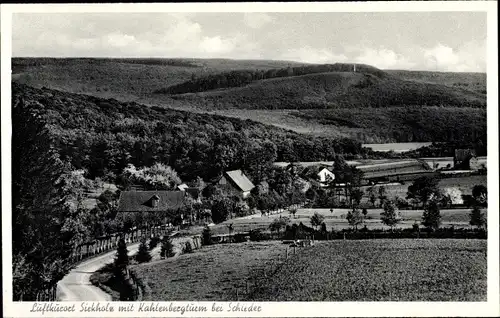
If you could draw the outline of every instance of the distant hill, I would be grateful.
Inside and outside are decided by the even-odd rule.
[[[444,85],[455,88],[460,88],[473,91],[482,94],[486,94],[486,73],[479,73],[463,72],[459,73],[453,72],[443,72],[421,71],[393,70],[386,70],[385,72],[396,77],[406,80],[429,83],[434,83]]]
[[[302,66],[289,66],[286,68],[265,70],[237,70],[204,76],[200,78],[193,77],[191,80],[162,89],[154,92],[160,94],[175,94],[194,93],[224,88],[241,87],[257,81],[268,79],[298,76],[312,74],[334,72],[357,72],[382,78],[386,78],[388,74],[372,66],[362,64],[342,63],[337,63],[333,64],[310,65]]]
[[[36,87],[47,87],[75,93],[89,94],[102,97],[132,100],[149,95],[156,90],[187,81],[194,77],[201,77],[211,74],[216,74],[237,69],[260,70],[278,69],[289,66],[304,65],[300,63],[284,61],[211,59],[145,59],[87,58],[12,58],[12,70],[13,78],[16,82]]]
[[[176,95],[172,97],[178,100],[184,99],[194,103],[200,103],[210,108],[229,108],[227,107],[258,109],[307,109],[330,108],[363,108],[370,107],[379,108],[395,106],[409,106],[414,105],[433,106],[468,107],[484,108],[486,104],[486,97],[482,94],[460,88],[453,88],[443,85],[403,80],[392,76],[377,76],[369,73],[353,72],[331,72],[325,73],[283,77],[253,82],[246,86],[191,94]]]
[[[134,102],[151,106],[157,105],[191,112],[216,114],[236,118],[249,119],[311,135],[345,137],[354,138],[362,142],[409,142],[414,141],[453,140],[456,136],[437,133],[461,127],[468,130],[474,125],[477,131],[486,131],[486,73],[464,73],[380,70],[368,65],[358,65],[355,74],[351,64],[316,65],[282,61],[212,59],[76,59],[14,58],[12,64],[14,82],[40,88],[44,87],[103,98],[112,98],[122,102]],[[178,85],[210,77],[214,78],[232,72],[245,72],[271,75],[268,79],[256,79],[219,89],[210,86],[200,92],[184,94],[153,93]],[[421,113],[413,111],[412,120],[406,120],[407,109],[415,109],[422,108]],[[304,70],[310,72],[304,76]]]

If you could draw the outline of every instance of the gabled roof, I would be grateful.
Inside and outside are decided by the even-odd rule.
[[[186,184],[184,183],[179,185],[178,184],[177,188],[182,191],[184,191],[188,188],[190,187]]]
[[[363,172],[363,177],[366,178],[384,177],[411,174],[428,172],[433,171],[426,162],[419,160],[405,160],[407,161],[392,162],[386,163],[357,166],[357,170],[358,169]]]
[[[322,171],[326,169],[328,171],[331,173],[333,173],[333,167],[329,167],[323,166],[325,167],[321,167],[321,168],[318,173],[318,174]]]
[[[172,210],[182,207],[184,199],[184,192],[180,191],[121,191],[118,207],[118,212],[154,212]],[[155,196],[158,197],[158,206],[153,208],[151,201]]]
[[[250,191],[255,187],[254,185],[246,176],[241,170],[232,170],[234,171],[229,171],[225,172],[226,176],[243,192]]]

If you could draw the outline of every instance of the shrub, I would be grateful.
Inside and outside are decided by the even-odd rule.
[[[173,245],[171,240],[169,236],[167,235],[166,234],[163,238],[161,247],[160,256],[162,258],[169,257],[173,257],[175,254],[173,249]]]
[[[479,229],[483,227],[486,223],[486,221],[484,213],[482,213],[481,208],[479,205],[475,205],[472,210],[469,216],[470,217],[470,221],[469,224],[473,226],[475,226]]]
[[[135,258],[138,263],[142,263],[149,262],[152,258],[149,252],[148,247],[146,243],[146,239],[144,237],[141,241],[137,254],[136,253]]]
[[[204,229],[202,235],[202,245],[210,245],[212,244],[211,235],[211,231],[209,226],[207,224]]]
[[[234,241],[235,243],[239,243],[246,242],[247,240],[247,238],[245,234],[241,234],[239,233],[234,235]]]
[[[156,246],[157,248],[158,243],[160,242],[160,238],[155,236],[150,239],[149,246],[149,250],[153,250]]]
[[[250,234],[250,241],[261,241],[268,240],[270,239],[269,235],[265,235],[267,234],[260,232],[262,231],[257,229],[255,230],[251,230],[249,234]]]
[[[185,245],[183,249],[183,253],[192,253],[193,251],[193,249],[190,241],[187,241],[185,244]]]

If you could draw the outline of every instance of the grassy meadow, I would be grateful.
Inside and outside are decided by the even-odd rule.
[[[306,249],[291,259],[274,275],[268,278],[268,282],[249,296],[247,300],[258,301],[469,301],[486,301],[487,291],[486,250],[487,246],[486,240],[452,240],[414,239],[413,240],[339,241],[324,242],[313,247]]]
[[[298,248],[295,255],[289,248],[289,258],[285,259],[287,245],[276,242],[252,242],[206,246],[199,250],[173,258],[135,266],[134,269],[150,289],[149,300],[156,301],[242,301],[432,301],[484,301],[486,297],[486,240],[416,239],[404,240],[383,240],[335,241],[319,242],[311,247]]]
[[[151,290],[151,301],[222,301],[232,299],[235,286],[245,286],[245,280],[255,272],[262,269],[270,261],[276,261],[279,255],[283,260],[288,246],[276,241],[268,242],[251,242],[235,244],[226,244],[206,246],[189,254],[183,254],[178,257],[136,266],[134,268],[137,273],[148,285]]]

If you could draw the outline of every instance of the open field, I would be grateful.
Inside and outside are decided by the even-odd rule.
[[[303,248],[285,262],[283,258],[286,246],[278,242],[253,242],[207,246],[190,254],[185,254],[175,258],[134,266],[135,271],[150,287],[152,301],[174,301],[179,300],[202,301],[223,301],[236,300],[235,286],[240,286],[239,300],[277,301],[347,301],[351,300],[368,301],[382,300],[421,301],[481,301],[486,299],[486,240],[411,239],[413,240],[339,241],[322,242],[312,247]],[[248,279],[260,273],[265,266],[269,267],[272,262],[275,269],[277,264],[282,264],[275,273],[262,280],[261,287],[246,295],[243,287]]]
[[[245,300],[260,301],[471,301],[486,301],[487,291],[486,254],[487,240],[455,240],[415,239],[413,240],[341,241],[331,241],[306,249],[294,257],[269,278],[265,285]]]
[[[184,254],[174,259],[169,259],[148,264],[134,266],[139,277],[146,281],[151,290],[151,300],[156,301],[211,301],[215,300],[222,301],[231,299],[235,284],[242,284],[255,270],[263,268],[267,260],[277,259],[278,255],[284,256],[286,245],[276,241],[269,242],[251,242],[235,244],[227,244],[207,246],[190,254]]]
[[[232,224],[235,232],[245,232],[256,229],[260,229],[267,232],[274,219],[283,216],[290,217],[291,223],[299,224],[301,222],[307,226],[311,226],[310,219],[313,214],[317,213],[321,214],[325,217],[324,221],[329,231],[333,229],[337,231],[350,228],[350,227],[345,217],[348,213],[348,209],[333,209],[333,213],[328,209],[322,209],[304,208],[306,209],[298,209],[294,219],[287,211],[268,216],[255,215],[245,218],[231,219],[211,227],[212,234],[228,234],[228,230],[227,225]],[[441,209],[441,227],[470,228],[469,219],[470,209]],[[399,228],[411,228],[413,224],[422,220],[423,210],[400,210],[401,222],[396,226]],[[368,213],[364,223],[360,227],[366,225],[368,229],[389,229],[389,227],[383,224],[380,220],[380,214],[384,211],[378,208],[376,209],[368,209]],[[190,232],[201,233],[202,227],[190,229]],[[487,208],[482,210],[487,218]]]
[[[474,185],[483,185],[487,186],[487,175],[474,175],[476,176],[471,176],[452,178],[444,178],[439,181],[439,187],[443,190],[447,188],[458,188],[463,195],[471,195]],[[406,194],[409,186],[412,182],[408,182],[404,184],[390,183],[392,184],[379,185],[385,187],[388,198],[393,199],[397,196],[401,198],[406,198]],[[362,188],[366,193],[369,187],[367,186]],[[377,192],[379,186],[375,186]],[[369,199],[365,198],[363,202],[365,202]]]

